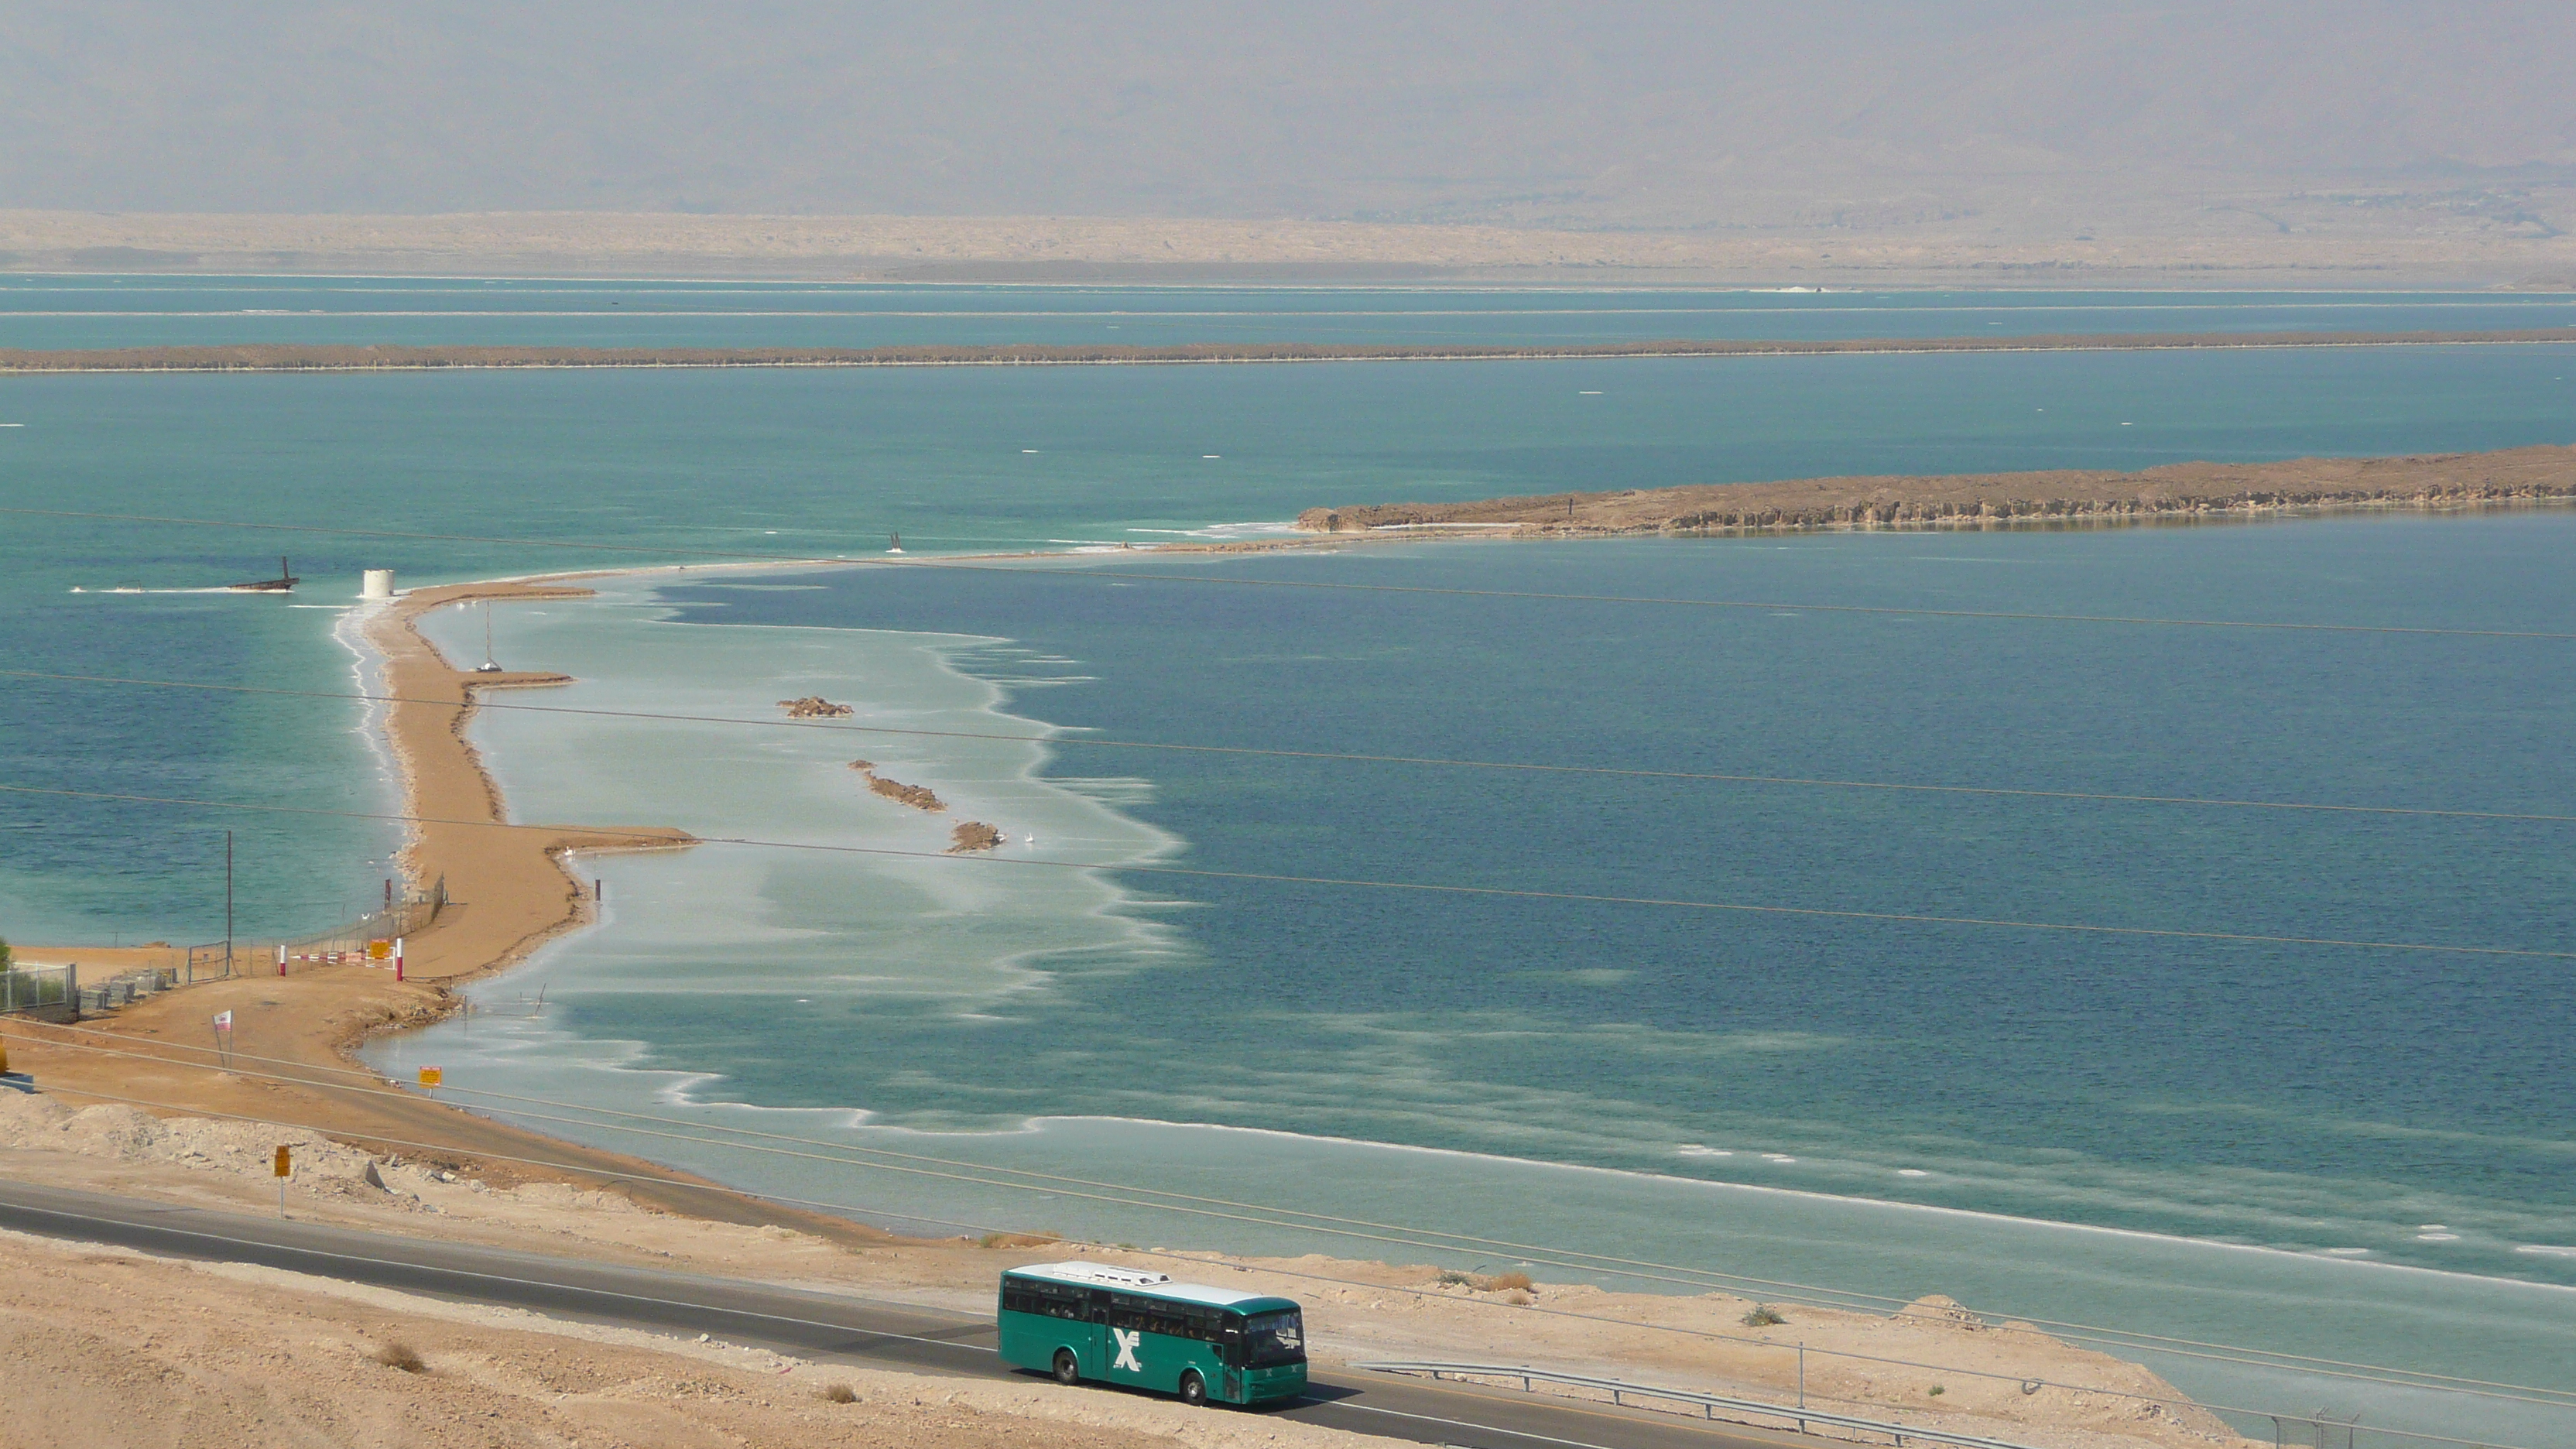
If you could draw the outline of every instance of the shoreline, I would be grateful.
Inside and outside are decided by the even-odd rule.
[[[1421,346],[1266,343],[1174,346],[902,345],[867,348],[578,347],[531,345],[251,344],[82,349],[0,349],[0,375],[34,376],[64,373],[319,372],[628,368],[819,368],[1222,365],[1352,362],[1560,361],[1621,359],[2298,349],[2415,346],[2538,346],[2576,343],[2576,327],[2522,329],[2316,332],[2034,334],[2011,337],[1951,337],[1799,340],[1671,339],[1573,346]]]
[[[379,652],[386,693],[403,701],[386,705],[383,726],[395,760],[406,813],[456,821],[477,813],[497,823],[504,803],[499,786],[463,733],[481,687],[544,687],[564,677],[530,670],[494,679],[455,669],[421,633],[416,622],[437,609],[476,602],[576,598],[587,594],[573,579],[865,566],[873,560],[741,560],[721,564],[651,565],[420,588],[363,617],[361,632]],[[419,995],[411,1010],[360,1022],[328,1043],[334,1062],[357,1067],[354,1049],[376,1035],[427,1025],[452,1013],[458,1003],[444,988],[511,968],[543,941],[589,922],[561,853],[568,849],[688,847],[689,839],[673,831],[568,827],[516,828],[498,833],[468,823],[420,827],[402,852],[407,870],[426,871],[466,854],[501,855],[486,848],[495,838],[513,842],[505,869],[531,882],[509,924],[493,919],[502,913],[486,908],[478,924],[471,905],[413,939],[437,944],[442,955],[415,972],[436,989]],[[863,1225],[798,1208],[783,1207],[691,1172],[578,1145],[572,1140],[522,1130],[420,1096],[401,1104],[400,1118],[432,1123],[414,1136],[453,1138],[460,1121],[481,1124],[486,1142],[520,1141],[534,1146],[520,1155],[559,1162],[592,1162],[599,1175],[591,1181],[657,1207],[703,1218],[725,1200],[744,1205],[718,1221],[775,1223],[850,1243],[901,1241]],[[329,1134],[382,1142],[393,1135],[350,1109],[365,1106],[318,1083],[305,1116]],[[359,967],[301,973],[290,981],[332,984],[371,1002],[388,998],[389,973]],[[173,1026],[198,1005],[218,1006],[196,989],[135,1007],[102,1024],[161,1036],[142,1016],[157,1007],[169,1007]],[[1934,1207],[1935,1212],[2194,1245],[2201,1240]],[[1823,1198],[1900,1211],[1929,1205],[1737,1183],[1709,1182],[1699,1186]],[[707,1191],[694,1194],[617,1182],[615,1163],[630,1163],[657,1177],[706,1181]],[[1352,539],[1327,536],[1261,542],[1266,547],[1333,546]],[[1620,1170],[1525,1159],[1500,1159],[1540,1167],[1628,1176]],[[1239,552],[1239,545],[1192,543],[1137,552]],[[273,1091],[236,1110],[251,1115],[283,1112]],[[40,1066],[48,1088],[79,1100],[77,1085],[57,1086],[63,1074]],[[2206,1244],[2305,1260],[2309,1255],[2240,1244]],[[2555,1286],[2482,1275],[2444,1275],[2523,1287]],[[1398,1143],[1368,1143],[1393,1150],[1480,1156]],[[522,1174],[525,1179],[582,1180],[577,1172]],[[459,802],[432,807],[432,801],[469,786]],[[239,984],[256,998],[262,983],[254,977]],[[1237,1133],[1272,1130],[1195,1123]],[[817,1218],[837,1226],[838,1232],[817,1228]],[[2414,1265],[2362,1262],[2361,1266],[2410,1267]],[[505,1179],[511,1170],[502,1165],[490,1176]],[[960,558],[1027,557],[1031,555],[973,555]]]
[[[892,1236],[858,1221],[774,1204],[706,1177],[480,1116],[376,1076],[355,1053],[373,1037],[432,1024],[466,1008],[455,987],[513,967],[544,942],[589,922],[592,911],[564,859],[567,852],[686,849],[695,838],[667,827],[590,827],[508,822],[501,792],[463,733],[483,689],[545,687],[567,678],[538,671],[480,675],[453,667],[415,627],[421,615],[470,602],[582,597],[590,591],[549,580],[512,579],[425,587],[363,616],[356,632],[372,650],[388,696],[381,723],[405,816],[415,817],[397,860],[413,893],[445,881],[452,903],[408,937],[404,982],[373,966],[304,964],[275,977],[255,954],[238,974],[137,1001],[88,1029],[12,1021],[11,1044],[44,1093],[77,1100],[138,1102],[157,1113],[303,1119],[304,1128],[358,1143],[394,1144],[497,1182],[555,1181],[611,1189],[646,1207],[715,1222],[784,1226],[844,1243],[885,1243]],[[267,1058],[270,1081],[168,1053],[204,1055],[205,1013],[231,1012],[233,1050]],[[87,1040],[105,1034],[170,1064],[106,1056]]]
[[[464,734],[484,690],[546,688],[571,682],[569,676],[543,671],[468,672],[451,665],[416,627],[418,619],[439,609],[473,603],[582,598],[591,591],[550,581],[498,580],[414,589],[363,620],[359,632],[376,653],[386,696],[382,733],[395,763],[403,814],[414,818],[399,856],[400,867],[414,892],[452,879],[463,891],[417,939],[424,945],[405,975],[438,982],[467,980],[509,967],[546,941],[588,922],[592,913],[562,857],[566,852],[687,848],[695,838],[667,827],[539,827],[530,822],[510,822],[499,785]],[[551,876],[555,890],[550,904],[515,888],[529,876]]]
[[[1931,1203],[1859,1192],[1837,1192],[1737,1180],[1676,1177],[1669,1180],[1693,1186],[1845,1204],[1894,1212],[1923,1212],[1937,1216],[2186,1247],[2223,1249],[2289,1261],[2397,1269],[2483,1285],[2576,1293],[2576,1285],[2493,1273],[2472,1272],[2370,1258],[2330,1257],[2311,1250]],[[763,573],[881,566],[877,559],[743,560],[712,564],[648,565],[443,586],[409,615],[415,618],[451,604],[495,600],[585,597],[592,591],[565,586],[576,580],[687,576],[693,573]],[[1517,1168],[1534,1168],[1645,1181],[1666,1180],[1663,1173],[1454,1148],[1212,1122],[1180,1122],[1141,1117],[1104,1117],[1040,1114],[1022,1123],[1021,1131],[1045,1122],[1192,1128],[1220,1133],[1287,1137],[1304,1142],[1480,1161]],[[1195,542],[1140,548],[1135,553],[1216,553],[1333,546],[1356,540],[1330,535],[1227,543]],[[962,563],[1076,557],[1066,552],[948,555],[943,561]],[[467,980],[497,975],[524,962],[525,950],[488,962]],[[584,913],[529,939],[528,949],[590,922]],[[473,766],[496,801],[500,791],[477,757]],[[434,1023],[426,1019],[401,1023],[388,1030],[405,1031]],[[460,733],[471,709],[455,714],[454,732]],[[557,858],[550,867],[569,881],[569,872]],[[1404,535],[1384,535],[1371,541],[1402,542]],[[457,674],[471,691],[474,676]],[[1468,532],[1450,538],[1491,536]],[[936,566],[928,558],[910,566]],[[458,739],[463,754],[474,753]],[[781,1108],[791,1114],[809,1109]]]

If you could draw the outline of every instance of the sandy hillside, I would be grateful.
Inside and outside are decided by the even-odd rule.
[[[1274,1419],[1202,1410],[1130,1395],[821,1366],[755,1349],[577,1324],[240,1265],[194,1265],[117,1249],[0,1233],[0,1353],[12,1370],[0,1403],[0,1441],[16,1449],[238,1449],[242,1446],[401,1446],[405,1449],[738,1449],[850,1449],[855,1446],[979,1449],[1043,1444],[1068,1448],[1359,1449],[1393,1442]]]

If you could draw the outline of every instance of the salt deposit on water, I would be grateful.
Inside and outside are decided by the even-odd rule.
[[[2033,1165],[1963,1157],[1936,1172],[1806,1151],[1659,1146],[1667,1160],[1749,1159],[1790,1192],[1555,1169],[1478,1152],[1424,1152],[1314,1135],[1285,1136],[1180,1125],[1191,1115],[1258,1112],[1258,1097],[1193,1088],[1206,1071],[1063,1074],[1087,1052],[1114,1066],[1169,1029],[1102,1018],[1098,984],[1188,981],[1214,925],[1203,909],[1169,910],[1102,880],[1067,914],[1012,880],[974,883],[975,903],[937,894],[970,886],[913,874],[887,895],[892,868],[847,862],[793,887],[769,865],[706,851],[602,864],[621,915],[604,930],[560,943],[490,994],[548,992],[548,1011],[513,1023],[487,1017],[380,1050],[389,1064],[415,1053],[536,1095],[611,1103],[648,1093],[690,1119],[867,1143],[999,1167],[1058,1173],[1845,1287],[1935,1286],[2001,1312],[2154,1329],[2365,1361],[2420,1362],[2425,1322],[2469,1312],[2495,1331],[2445,1339],[2455,1372],[2545,1378],[2543,1344],[2576,1345],[2576,1310],[2544,1290],[2429,1273],[2349,1282],[2367,1252],[2255,1253],[2174,1236],[2054,1227],[2029,1215],[1870,1204],[1839,1195],[1901,1178],[1970,1202],[2051,1189],[2076,1216],[2118,1201],[2047,1188]],[[734,713],[716,693],[771,698],[770,678],[861,703],[865,722],[983,734],[1042,732],[960,668],[1060,691],[1081,648],[865,630],[738,628],[670,622],[642,590],[620,588],[599,606],[521,622],[516,641],[634,709],[676,688],[691,712]],[[915,824],[793,782],[843,752],[837,742],[655,739],[628,722],[597,735],[494,713],[479,734],[520,808],[568,818],[605,811],[727,834],[875,840]],[[688,1166],[902,1221],[1050,1227],[1142,1241],[1180,1235],[1169,1214],[702,1151]],[[1067,818],[1038,832],[1095,860],[1155,858],[1177,848],[1126,813],[1153,809],[1154,790],[1030,772],[1032,755],[980,760],[930,752],[901,774],[952,791],[1001,788],[991,808]],[[2246,1212],[2272,1186],[2138,1171],[2123,1180],[2129,1215],[2161,1195],[2187,1213]],[[2160,1365],[2211,1398],[2268,1401],[2311,1391],[2295,1377],[2179,1363]],[[1829,1033],[1735,1033],[1693,1045],[1789,1062],[1839,1046]],[[1207,1222],[1210,1239],[1278,1252],[1350,1246],[1283,1221],[1282,1227]],[[674,773],[623,767],[692,750],[713,754],[712,791],[635,790]],[[1028,1116],[1016,1105],[1074,1094],[1136,1105],[1125,1117]],[[1458,1087],[1419,1082],[1370,1093],[1384,1135],[1405,1131],[1408,1094]],[[2387,1224],[2391,1242],[2455,1252],[2475,1234],[2421,1229],[2411,1217]],[[1274,1024],[1261,1081],[1313,1048]],[[785,991],[822,1005],[808,1017],[732,1009]],[[1623,1050],[1676,1051],[1681,1041],[1631,1033]],[[1113,662],[1092,674],[1131,689],[1136,676]],[[1022,1050],[1049,1050],[1054,1074],[1032,1070]],[[649,1003],[678,996],[693,1002],[684,1019]],[[844,608],[829,589],[794,599]]]

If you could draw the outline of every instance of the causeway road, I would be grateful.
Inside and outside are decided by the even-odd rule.
[[[699,1334],[816,1361],[990,1379],[1040,1379],[999,1362],[991,1319],[911,1304],[345,1229],[0,1179],[0,1227],[174,1257],[250,1263],[430,1296],[522,1308],[556,1317],[692,1336]],[[1474,1449],[1775,1449],[1823,1443],[1802,1435],[1699,1423],[1671,1413],[1630,1410],[1355,1371],[1317,1372],[1307,1397],[1290,1406],[1258,1412],[1384,1437]],[[1126,1392],[1098,1385],[1063,1392]]]

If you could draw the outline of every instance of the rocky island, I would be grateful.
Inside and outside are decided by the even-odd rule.
[[[853,760],[848,767],[860,772],[874,793],[900,804],[931,813],[941,813],[947,809],[946,804],[928,787],[905,784],[881,777],[874,772],[874,762],[866,760]]]

